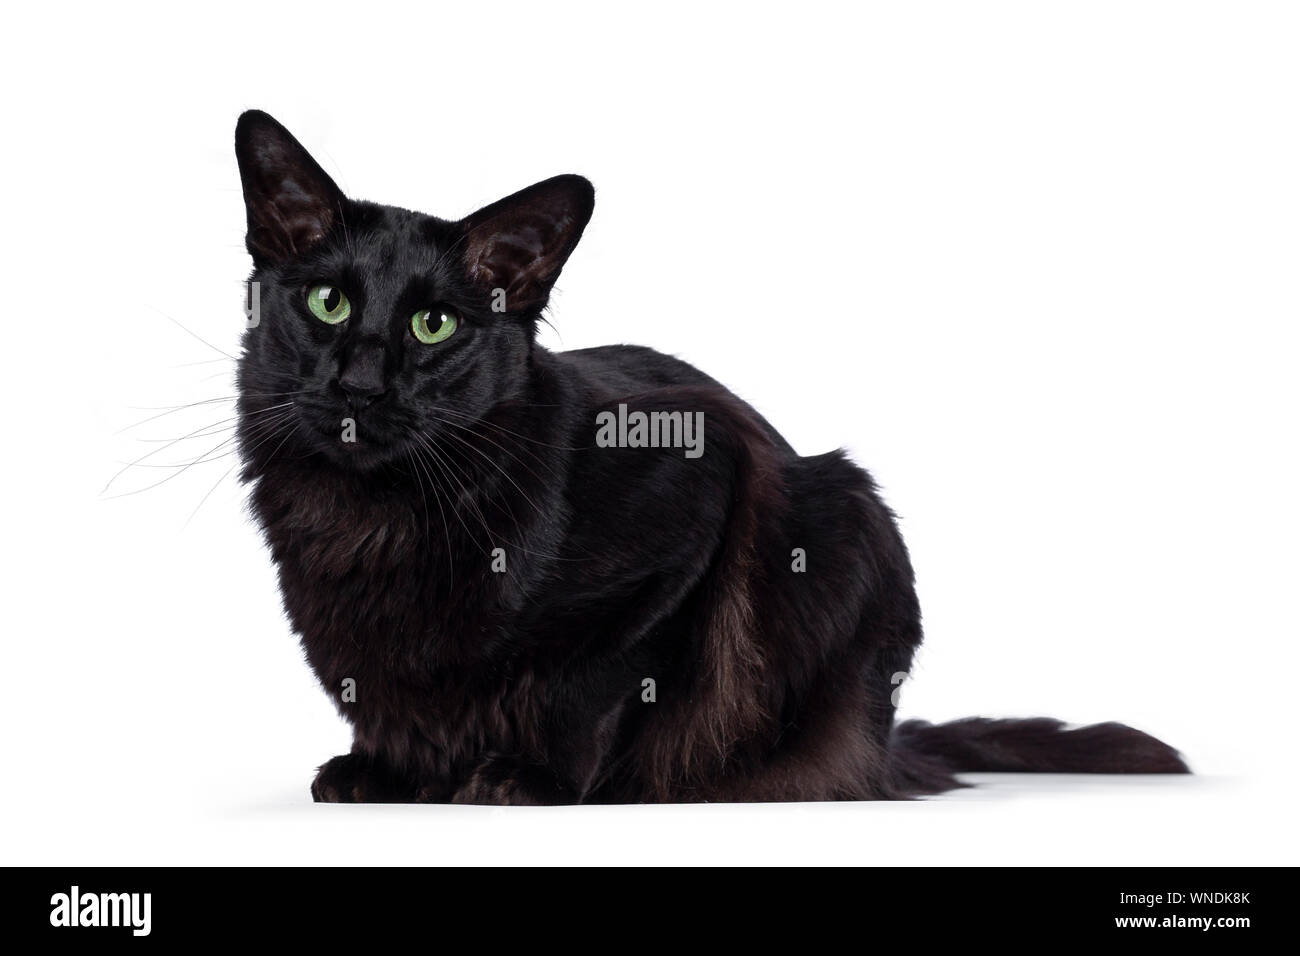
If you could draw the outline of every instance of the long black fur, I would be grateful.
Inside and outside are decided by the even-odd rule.
[[[265,113],[243,114],[235,135],[261,316],[247,332],[239,372],[239,442],[253,507],[278,569],[285,608],[320,682],[355,729],[353,749],[321,766],[311,791],[317,800],[507,803],[847,800],[908,797],[958,786],[953,773],[976,770],[1186,772],[1178,754],[1152,737],[1115,723],[1067,731],[1054,721],[965,721],[939,726],[894,722],[893,692],[923,636],[907,550],[869,475],[839,452],[803,458],[749,405],[688,364],[645,348],[622,346],[553,353],[534,342],[535,328],[554,281],[590,218],[594,195],[586,179],[556,176],[457,222],[347,198],[289,133]],[[704,454],[689,458],[681,448],[597,447],[597,415],[622,404],[631,411],[703,413]],[[459,312],[461,327],[445,342],[424,345],[411,334],[411,314],[437,304]],[[322,322],[306,308],[305,290],[324,282],[347,293],[353,314],[337,326]],[[353,421],[355,442],[341,439],[345,418]]]

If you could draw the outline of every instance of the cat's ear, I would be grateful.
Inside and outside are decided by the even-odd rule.
[[[272,117],[261,111],[251,110],[241,114],[236,127],[235,144],[247,214],[247,247],[256,262],[283,263],[306,251],[328,233],[341,214],[343,197],[334,182],[293,136]]]
[[[464,262],[470,279],[482,289],[498,296],[504,291],[504,310],[514,314],[536,310],[545,305],[553,284],[579,240],[591,216],[594,204],[594,189],[589,181],[578,175],[561,175],[534,185],[473,213],[460,222]]]

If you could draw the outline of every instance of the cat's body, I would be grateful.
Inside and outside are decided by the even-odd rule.
[[[623,346],[554,354],[533,343],[533,328],[550,286],[590,215],[590,186],[560,176],[456,223],[344,199],[291,136],[262,113],[242,117],[237,137],[263,318],[248,334],[240,375],[241,444],[254,507],[277,563],[286,609],[321,683],[356,730],[353,751],[322,766],[312,790],[318,800],[525,803],[893,798],[954,787],[953,771],[980,769],[1181,771],[1184,765],[1165,744],[1118,724],[1065,732],[1049,720],[894,726],[892,698],[922,636],[907,550],[867,474],[838,453],[802,458],[754,410],[692,366],[650,350]],[[700,455],[675,447],[609,447],[596,441],[598,417],[615,411],[695,415],[704,425]],[[437,305],[446,339],[430,335],[418,312]],[[347,443],[331,428],[349,421],[362,439]],[[504,289],[509,309],[493,312],[490,297]]]

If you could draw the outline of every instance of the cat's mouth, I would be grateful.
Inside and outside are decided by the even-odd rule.
[[[312,438],[318,450],[334,462],[348,468],[367,470],[380,466],[396,456],[397,450],[393,443],[368,433],[358,425],[351,430],[346,425],[336,429],[320,427],[314,428]]]
[[[345,469],[368,470],[378,467],[399,456],[402,437],[400,432],[386,417],[371,413],[342,413],[338,411],[303,407],[300,412],[303,425],[299,432],[308,448]]]
[[[354,409],[330,402],[304,397],[296,402],[293,411],[296,422],[286,423],[287,438],[274,457],[317,457],[342,470],[367,472],[405,459],[412,454],[420,455],[422,425],[399,405],[386,403],[381,407]],[[246,411],[246,421],[256,422],[259,410]],[[263,455],[259,452],[249,457],[260,459]]]

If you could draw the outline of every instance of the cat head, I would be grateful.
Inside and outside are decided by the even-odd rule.
[[[430,433],[474,421],[500,402],[516,398],[525,384],[536,325],[554,283],[590,219],[595,193],[586,178],[568,174],[545,180],[455,221],[346,197],[321,167],[286,129],[264,112],[248,111],[237,122],[235,144],[247,215],[246,245],[255,266],[250,281],[251,316],[239,368],[241,447],[250,470],[267,450],[256,447],[264,434],[284,443],[276,455],[318,456],[338,467],[365,471],[401,457]]]

